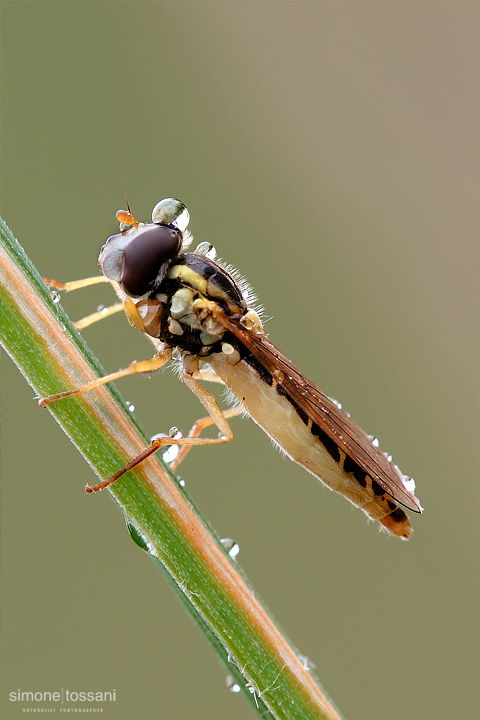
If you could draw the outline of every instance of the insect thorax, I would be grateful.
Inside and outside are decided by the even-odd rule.
[[[247,305],[240,287],[230,273],[214,260],[197,253],[185,253],[177,258],[159,284],[153,287],[148,296],[133,300],[141,320],[144,332],[160,340],[171,347],[177,347],[202,357],[221,351],[221,343],[227,334],[224,328],[208,309],[208,302],[212,301],[230,315],[237,314],[243,315],[247,310]]]

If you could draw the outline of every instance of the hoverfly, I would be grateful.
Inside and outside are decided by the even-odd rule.
[[[278,350],[265,333],[259,315],[252,308],[252,292],[236,271],[216,259],[213,246],[203,242],[192,252],[187,251],[193,239],[188,229],[189,215],[184,204],[171,197],[159,202],[152,211],[152,223],[139,223],[129,210],[117,212],[121,232],[109,237],[100,252],[99,261],[104,276],[66,284],[49,281],[51,285],[69,290],[101,281],[110,281],[121,301],[106,313],[97,313],[84,320],[81,328],[105,315],[123,308],[130,324],[149,336],[156,349],[154,357],[99,379],[76,390],[42,398],[41,405],[94,388],[129,374],[156,371],[175,356],[179,365],[181,379],[195,394],[208,412],[208,418],[197,421],[187,437],[173,431],[169,437],[156,437],[144,451],[107,480],[86,488],[90,493],[103,489],[161,447],[180,445],[177,457],[170,465],[175,468],[192,446],[227,442],[234,437],[227,419],[240,412],[248,414],[289,457],[311,473],[330,489],[341,494],[393,535],[407,540],[413,529],[401,505],[415,513],[423,510],[414,494],[415,482],[403,474],[387,454],[381,451],[376,440],[365,433],[335,401],[327,397],[313,384]],[[198,380],[212,380],[226,385],[238,402],[234,408],[223,413],[214,398]],[[217,438],[201,437],[202,429],[214,423],[220,432]]]

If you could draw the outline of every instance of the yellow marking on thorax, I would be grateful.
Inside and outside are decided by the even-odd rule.
[[[167,273],[168,279],[176,279],[193,288],[206,297],[218,298],[230,304],[232,299],[217,285],[209,279],[197,273],[186,265],[177,264],[172,266]]]
[[[172,265],[167,274],[168,279],[178,279],[205,295],[207,288],[207,279],[192,270],[192,269],[185,265],[176,264],[178,265]]]

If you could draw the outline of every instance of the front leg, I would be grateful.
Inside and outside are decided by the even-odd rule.
[[[40,399],[38,404],[42,407],[45,407],[52,402],[65,398],[84,393],[108,383],[133,374],[154,372],[162,368],[172,357],[172,349],[167,350],[154,356],[148,360],[133,362],[126,368],[97,379],[74,390],[64,392],[48,396]]]

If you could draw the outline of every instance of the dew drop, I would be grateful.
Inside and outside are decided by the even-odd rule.
[[[59,303],[61,298],[59,293],[55,290],[52,290],[50,294],[52,302],[55,304],[57,304]]]
[[[179,479],[179,484],[181,487],[185,487],[186,483],[184,479],[182,478]]]
[[[162,459],[168,464],[172,463],[176,458],[179,454],[180,448],[178,445],[172,445],[165,450],[162,455]]]
[[[228,553],[231,558],[236,558],[239,553],[240,549],[239,544],[231,538],[222,538],[220,541]]]
[[[307,656],[300,654],[299,653],[298,657],[302,664],[305,671],[310,671],[315,669],[316,667],[314,663]]]
[[[405,475],[402,478],[402,482],[406,490],[411,493],[414,494],[416,486],[415,480],[412,477]]]
[[[149,540],[129,518],[125,516],[125,520],[130,537],[134,541],[136,545],[149,554],[157,558],[157,554],[155,549]]]
[[[166,449],[162,453],[162,457],[163,461],[169,464],[173,462],[179,454],[180,448],[178,445],[166,445]],[[168,435],[164,433],[158,433],[150,437],[150,441],[153,443],[157,439],[170,437],[171,438],[178,438],[182,437],[181,432],[176,427],[172,427]]]
[[[135,408],[134,404],[129,401],[126,401],[126,406],[129,412],[134,412]]]
[[[203,255],[211,259],[215,259],[217,254],[215,247],[211,243],[207,242],[202,242],[196,247],[195,252]]]
[[[157,203],[152,212],[152,222],[158,224],[173,224],[183,233],[186,229],[188,225],[190,216],[186,207],[182,202],[174,198],[166,198]]]
[[[97,306],[97,310],[95,311],[103,313],[108,309],[103,305],[101,304]]]
[[[232,675],[227,675],[226,678],[226,684],[228,689],[233,693],[238,693],[241,691],[241,687],[238,683],[233,677]]]
[[[334,405],[339,409],[342,409],[342,405],[339,401],[332,397],[329,397],[329,398]]]

